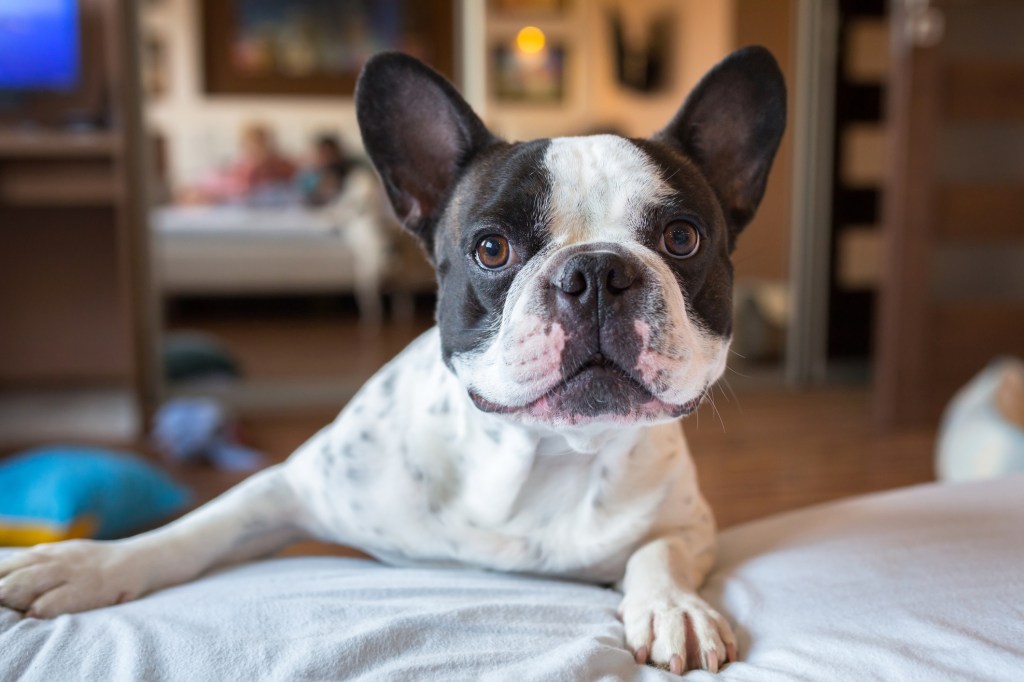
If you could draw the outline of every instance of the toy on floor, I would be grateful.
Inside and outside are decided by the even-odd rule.
[[[1014,358],[1003,358],[994,361],[956,394],[947,408],[940,431],[937,453],[937,473],[940,480],[953,481],[987,479],[1014,473],[1024,473],[1024,362]]]
[[[153,436],[155,443],[166,458],[177,463],[207,462],[219,469],[229,471],[248,471],[258,469],[264,464],[265,458],[262,453],[247,447],[238,442],[235,426],[218,403],[209,399],[196,398],[172,400],[164,404],[156,413]]]
[[[152,527],[185,508],[190,498],[189,491],[137,456],[98,448],[63,445],[34,449],[0,461],[0,546],[24,546],[75,538],[114,539]]]
[[[188,382],[227,382],[239,379],[242,374],[239,362],[232,354],[229,348],[213,336],[195,332],[173,332],[165,336],[162,352],[166,378],[169,383]]]

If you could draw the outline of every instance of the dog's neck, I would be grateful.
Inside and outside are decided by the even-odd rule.
[[[497,526],[514,516],[519,508],[527,505],[526,498],[537,492],[534,488],[539,484],[556,484],[569,471],[573,478],[597,478],[601,470],[607,471],[611,463],[623,463],[644,439],[647,430],[642,427],[604,429],[588,433],[546,431],[521,425],[506,426],[505,442],[516,442],[513,446],[478,451],[465,462],[462,498],[467,512],[482,526]],[[575,484],[583,481],[565,482]]]
[[[462,413],[463,424],[461,430],[471,442],[457,449],[467,456],[461,462],[463,482],[461,497],[466,510],[472,518],[482,526],[496,526],[508,520],[523,503],[531,487],[539,480],[552,478],[553,472],[570,466],[576,477],[588,470],[595,476],[602,469],[626,460],[649,434],[650,426],[593,425],[578,427],[555,428],[524,424],[499,416],[480,412],[472,403],[465,390],[452,374],[453,386],[465,402]],[[502,444],[498,447],[482,438],[473,436],[482,428],[484,434],[500,428]]]

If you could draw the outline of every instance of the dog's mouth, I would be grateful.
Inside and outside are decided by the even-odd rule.
[[[541,421],[553,423],[578,424],[605,421],[620,423],[632,423],[661,418],[678,418],[692,413],[701,401],[700,396],[681,404],[672,404],[661,400],[633,374],[605,355],[597,353],[577,367],[540,397],[523,405],[505,405],[489,401],[470,389],[469,394],[475,405],[485,412],[532,417]]]

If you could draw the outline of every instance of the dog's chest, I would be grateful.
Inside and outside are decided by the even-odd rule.
[[[293,466],[293,479],[304,492],[318,532],[331,541],[354,545],[393,564],[460,563],[498,570],[553,574],[609,582],[620,576],[626,559],[657,521],[664,498],[672,489],[673,427],[657,429],[638,438],[626,433],[591,453],[571,452],[558,437],[537,437],[475,410],[432,351],[429,334],[371,380],[341,416],[300,450]]]

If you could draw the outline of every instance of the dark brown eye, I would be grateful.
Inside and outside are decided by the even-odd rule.
[[[495,235],[491,235],[483,238],[478,242],[476,253],[476,257],[479,264],[484,268],[490,270],[497,270],[503,268],[509,263],[511,255],[511,249],[507,239],[501,236]]]
[[[669,224],[663,232],[661,245],[663,250],[672,257],[682,259],[691,257],[697,252],[700,242],[700,235],[694,225],[685,221],[676,221]]]

